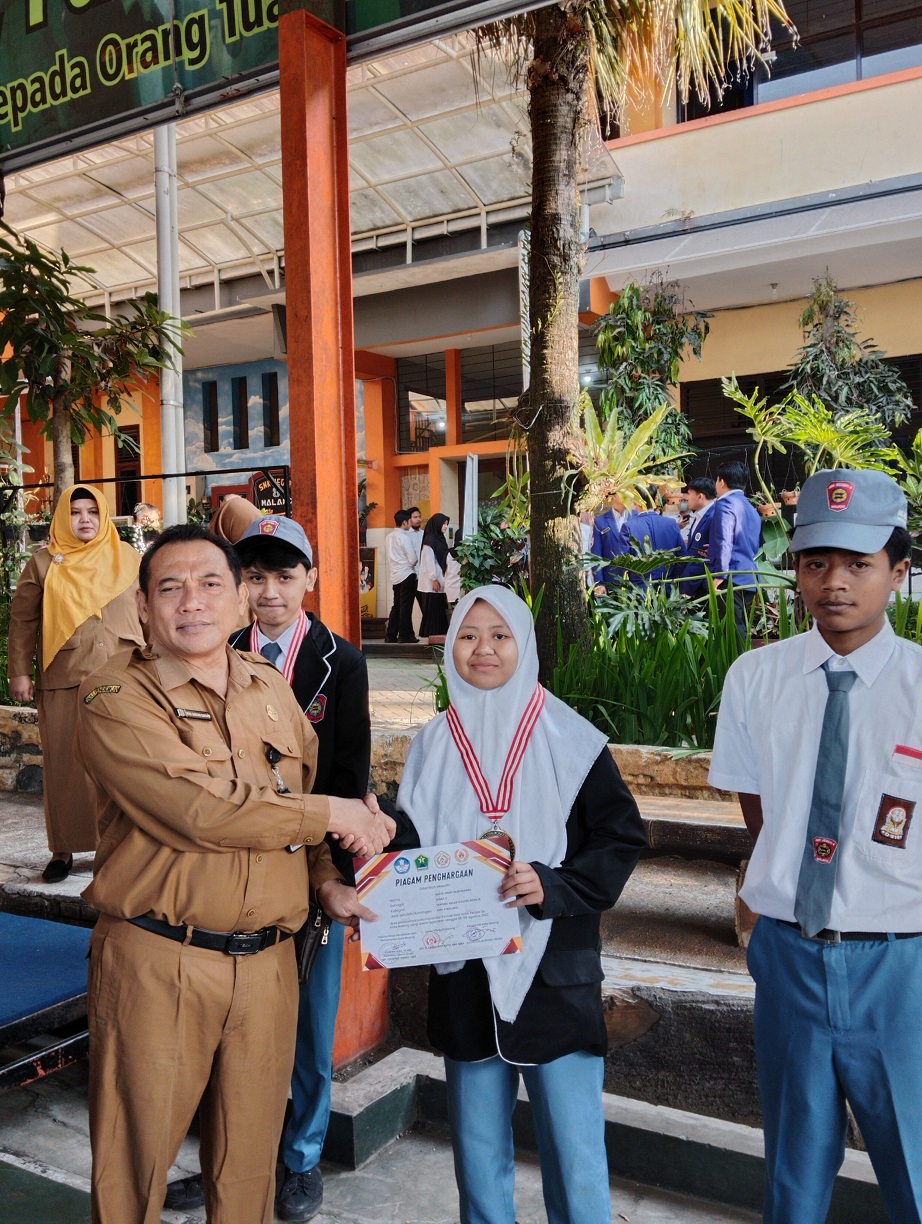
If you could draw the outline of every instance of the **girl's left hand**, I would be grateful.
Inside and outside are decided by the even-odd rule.
[[[518,861],[512,861],[500,889],[501,895],[508,908],[522,908],[528,906],[542,906],[544,899],[544,892],[540,877],[530,863]]]

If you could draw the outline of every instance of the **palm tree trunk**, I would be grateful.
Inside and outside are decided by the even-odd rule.
[[[559,631],[565,648],[586,636],[588,619],[584,579],[575,565],[579,536],[564,487],[571,428],[578,409],[578,295],[582,255],[578,182],[583,142],[589,124],[586,103],[590,64],[590,43],[579,17],[553,6],[535,12],[534,57],[528,73],[533,162],[529,301],[532,332],[528,445],[531,493],[531,582],[533,593],[545,590],[536,628],[541,676],[548,679],[557,658]]]
[[[71,363],[68,353],[61,353],[57,359],[55,373],[55,393],[53,398],[52,419],[53,464],[54,476],[53,504],[56,506],[63,490],[73,484],[74,476],[72,453],[71,421],[67,398],[67,387],[70,377]]]

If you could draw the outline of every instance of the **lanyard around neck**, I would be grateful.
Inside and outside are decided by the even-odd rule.
[[[305,613],[302,609],[287,651],[284,663],[280,669],[286,681],[291,685],[295,663],[300,649],[308,630],[308,619]],[[259,624],[257,619],[251,627],[250,648],[252,652],[259,653]]]
[[[478,798],[482,813],[491,816],[507,813],[511,805],[515,777],[520,766],[532,733],[545,704],[545,691],[542,686],[538,685],[525,708],[507,755],[495,798],[486,779],[475,751],[454,707],[450,705],[447,712],[448,725],[463,762],[465,769]]]

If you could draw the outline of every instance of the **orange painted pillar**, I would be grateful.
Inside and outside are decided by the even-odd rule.
[[[346,44],[343,34],[302,10],[283,13],[279,25],[281,132],[293,512],[318,548],[320,576],[313,608],[330,628],[356,644],[360,642],[357,476],[346,99]]]
[[[461,351],[457,349],[446,349],[445,354],[446,394],[446,427],[445,446],[458,446],[462,440],[462,404],[461,381]]]
[[[358,645],[360,640],[357,474],[346,97],[346,47],[344,35],[300,9],[284,13],[279,20],[280,86],[291,458],[293,512],[318,548],[320,572],[317,595],[308,604],[331,629]],[[340,1066],[385,1040],[389,1029],[387,972],[362,972],[356,945],[346,945],[334,1057]]]

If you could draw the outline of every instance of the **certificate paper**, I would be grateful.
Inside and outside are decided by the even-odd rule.
[[[511,860],[507,851],[491,840],[477,840],[382,854],[370,860],[357,870],[355,883],[360,901],[379,915],[378,921],[360,923],[362,964],[365,970],[484,958],[520,952],[522,947],[518,910],[506,908],[498,890]]]

